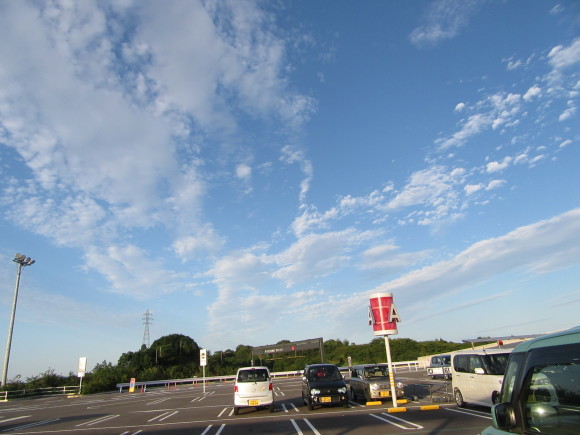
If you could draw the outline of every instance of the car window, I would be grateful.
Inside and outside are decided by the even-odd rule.
[[[455,371],[460,372],[469,372],[469,357],[466,355],[458,355],[454,357],[454,365]]]
[[[333,381],[343,379],[337,367],[335,366],[320,366],[318,367],[310,368],[307,375],[309,381]]]
[[[557,434],[576,434],[580,425],[580,362],[575,361],[569,363],[544,365],[534,367],[532,373],[528,378],[525,391],[527,391],[525,403],[523,405],[525,416],[524,420],[531,431],[535,432]]]
[[[512,354],[511,358],[505,372],[504,380],[502,386],[501,398],[500,402],[510,402],[514,388],[515,384],[516,377],[521,364],[524,357],[522,354]]]
[[[480,368],[484,368],[482,362],[482,361],[479,355],[470,355],[469,358],[469,372],[474,373],[475,373],[475,369]]]
[[[269,380],[268,371],[264,369],[254,369],[252,370],[244,370],[239,372],[238,377],[238,382],[263,382]]]
[[[370,378],[368,379],[387,377],[388,375],[388,368],[384,366],[375,366],[371,367],[366,367],[365,370],[365,378]]]
[[[509,357],[509,354],[492,354],[484,356],[483,361],[484,359],[485,369],[487,374],[496,375],[504,375]]]

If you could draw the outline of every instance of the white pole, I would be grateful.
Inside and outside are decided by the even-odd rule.
[[[203,392],[205,395],[206,390],[205,373],[205,366],[206,365],[202,366],[203,374]]]
[[[389,373],[389,377],[393,407],[397,408],[397,402],[395,384],[395,379],[394,375],[392,362],[391,358],[390,345],[388,335],[384,335],[385,343],[388,365]]]

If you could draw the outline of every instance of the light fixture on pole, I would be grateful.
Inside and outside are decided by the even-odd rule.
[[[3,368],[2,379],[2,386],[5,387],[6,385],[7,374],[13,330],[16,307],[17,302],[21,270],[23,266],[31,266],[36,261],[19,253],[18,252],[12,260],[18,264],[16,283],[15,286],[13,303],[11,317],[9,327],[4,364]]]

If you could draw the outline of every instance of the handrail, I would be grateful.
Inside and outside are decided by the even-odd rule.
[[[214,376],[202,378],[197,376],[192,378],[176,379],[149,381],[143,381],[133,383],[134,387],[144,387],[163,386],[167,387],[188,384],[196,385],[205,381],[206,383],[215,382],[226,382],[235,380],[235,375],[228,375],[224,376]],[[417,361],[406,361],[393,363],[395,370],[402,368],[413,369],[418,370],[425,367]],[[272,378],[289,377],[300,377],[304,370],[292,370],[294,371],[278,372],[272,372],[271,374]],[[132,384],[128,382],[126,383],[120,383],[116,384],[116,388],[118,388],[120,393],[122,393],[123,388],[129,388]],[[338,368],[342,372],[348,372],[348,366]]]
[[[37,396],[46,395],[67,395],[78,394],[79,388],[78,384],[75,386],[64,386],[54,387],[34,388],[30,388],[19,390],[9,390],[0,392],[0,400],[5,402],[12,398],[20,398]]]

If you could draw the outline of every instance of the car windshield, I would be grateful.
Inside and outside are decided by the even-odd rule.
[[[332,381],[341,380],[342,376],[336,366],[322,366],[318,367],[314,367],[309,369],[308,375],[308,380],[313,381]]]
[[[380,378],[387,377],[389,376],[388,367],[386,366],[373,366],[371,367],[365,367],[364,372],[365,378]]]
[[[251,370],[244,370],[239,372],[238,378],[238,382],[263,382],[268,381],[268,371],[265,369],[253,369]]]

